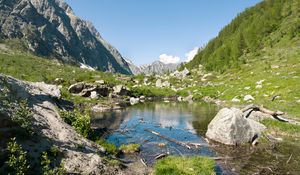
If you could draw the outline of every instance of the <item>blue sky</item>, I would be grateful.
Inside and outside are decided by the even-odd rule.
[[[98,30],[104,39],[109,42],[118,49],[123,56],[132,60],[137,65],[147,64],[152,62],[161,58],[167,61],[175,61],[179,59],[183,61],[187,59],[188,53],[196,47],[201,47],[218,34],[218,32],[234,18],[238,13],[242,12],[246,7],[251,7],[262,0],[84,0],[65,0],[73,9],[76,15],[85,20],[91,21]]]

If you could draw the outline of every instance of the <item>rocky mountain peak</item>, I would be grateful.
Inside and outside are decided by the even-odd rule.
[[[70,6],[62,0],[0,0],[0,38],[5,40],[14,39],[18,39],[22,41],[28,49],[36,54],[47,57],[52,57],[67,62],[74,62],[78,64],[82,63],[102,71],[117,72],[127,74],[132,74],[127,63],[116,49],[103,39],[92,23],[81,19],[77,17]]]

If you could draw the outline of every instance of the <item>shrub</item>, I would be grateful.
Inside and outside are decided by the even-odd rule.
[[[86,138],[90,137],[91,136],[93,132],[90,126],[90,116],[87,114],[82,115],[80,112],[76,111],[72,112],[65,111],[61,112],[61,116],[64,120],[67,123],[73,127],[79,133]]]
[[[27,161],[27,152],[23,150],[22,146],[18,144],[17,145],[16,138],[12,138],[10,142],[8,143],[8,147],[7,147],[9,154],[9,159],[6,163],[10,169],[10,172],[13,174],[19,175],[23,175],[27,173],[30,168],[30,167]]]
[[[66,174],[66,172],[63,166],[63,164],[59,164],[61,165],[58,167],[56,167],[52,168],[51,165],[51,161],[48,156],[47,152],[43,152],[41,158],[41,162],[42,170],[44,175],[61,175]]]
[[[13,107],[11,106],[13,112],[12,115],[12,121],[16,123],[21,127],[25,129],[30,133],[32,134],[33,133],[32,122],[32,118],[33,114],[31,109],[28,106],[28,104],[26,100],[21,100],[18,104]]]
[[[170,156],[157,162],[154,167],[156,175],[195,175],[193,174],[202,175],[211,175],[216,174],[214,170],[215,168],[215,162],[211,159],[204,157],[199,156],[191,157],[180,157]]]

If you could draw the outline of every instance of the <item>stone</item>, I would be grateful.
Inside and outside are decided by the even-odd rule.
[[[102,85],[106,84],[105,83],[105,81],[103,80],[98,80],[94,82],[97,84]]]
[[[245,95],[244,97],[244,101],[254,101],[255,100],[253,96],[249,95]]]
[[[162,86],[162,82],[161,79],[159,79],[157,80],[155,86],[156,84],[156,87],[160,88],[164,87]]]
[[[80,82],[78,83],[72,84],[68,89],[69,92],[75,94],[79,94],[81,91],[82,93],[82,91],[85,87],[85,83],[84,82]]]
[[[124,96],[129,96],[131,93],[130,89],[125,86],[121,85],[116,85],[118,86],[114,86],[113,89],[113,93],[117,95]]]
[[[170,87],[172,85],[167,81],[166,81],[162,83],[162,87]]]
[[[249,87],[245,87],[244,90],[250,90],[252,88],[248,86]]]
[[[40,90],[46,94],[53,97],[60,98],[61,96],[60,88],[58,86],[54,85],[50,85],[43,82],[38,82],[34,83],[31,83],[29,84]]]
[[[99,97],[98,93],[96,91],[92,91],[90,97],[92,99],[98,99]]]
[[[206,133],[206,137],[212,140],[228,145],[232,145],[241,144],[249,142],[251,142],[254,137],[260,136],[260,135],[266,128],[265,126],[253,120],[244,117],[243,113],[241,110],[234,108],[222,108],[210,123],[208,126],[208,129]]]
[[[183,102],[183,97],[179,96],[178,98],[177,96],[177,101],[181,102],[182,100]]]
[[[130,104],[133,105],[140,103],[139,102],[139,98],[131,97],[130,100]]]
[[[108,86],[104,85],[98,85],[96,88],[97,93],[101,96],[106,97],[109,95],[109,91],[110,91]]]
[[[106,112],[112,110],[112,108],[111,107],[106,105],[99,104],[97,105],[96,105],[91,108],[91,112],[95,113],[99,113]]]
[[[241,102],[240,101],[240,99],[236,98],[235,96],[231,101],[235,103]]]
[[[60,84],[64,83],[64,79],[62,78],[56,78],[54,81],[54,82],[56,85],[60,85]]]
[[[257,84],[259,85],[256,85],[256,89],[261,89],[263,86],[261,84]]]

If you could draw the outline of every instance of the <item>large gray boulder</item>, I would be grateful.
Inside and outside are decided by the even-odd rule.
[[[241,110],[234,108],[222,108],[210,123],[208,126],[208,129],[206,133],[206,137],[212,140],[228,145],[233,145],[240,144],[248,142],[250,142],[256,137],[260,135],[266,127],[263,125],[253,120],[244,117],[243,113]]]

